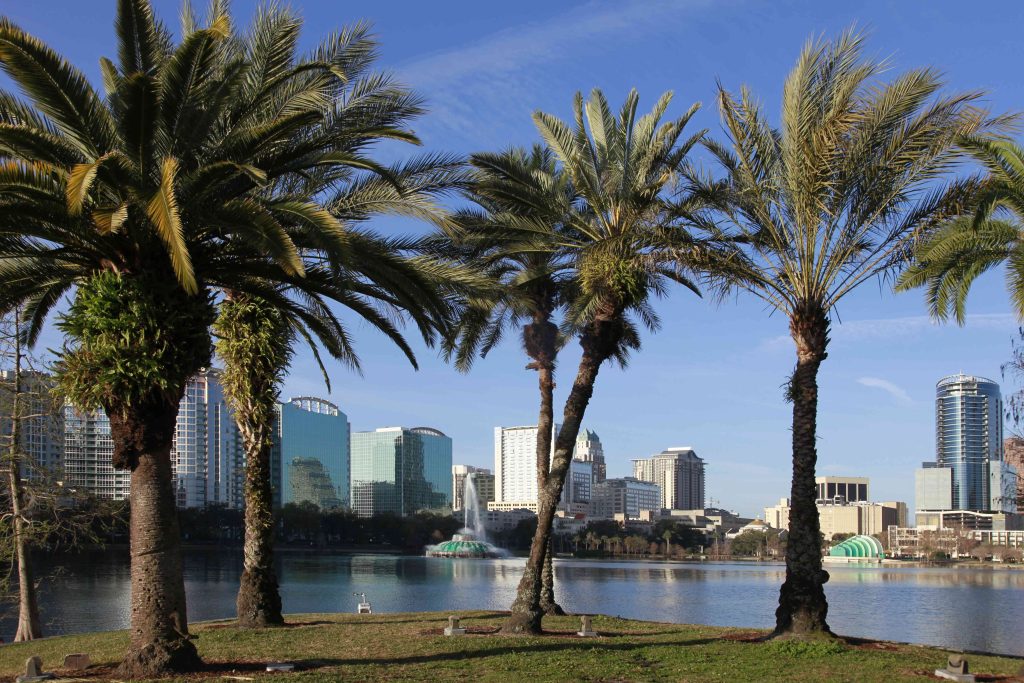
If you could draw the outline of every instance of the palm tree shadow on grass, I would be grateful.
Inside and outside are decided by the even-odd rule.
[[[597,645],[607,651],[628,652],[633,650],[666,647],[695,646],[712,644],[721,639],[709,638],[657,643],[608,643],[598,639],[579,639],[568,642],[548,643],[528,643],[524,640],[516,639],[508,639],[508,645],[497,647],[474,650],[460,650],[452,652],[441,652],[403,657],[393,657],[350,659],[333,658],[323,659],[289,660],[296,664],[296,669],[305,670],[335,666],[386,665],[407,665],[458,660],[497,657],[513,654],[542,653],[550,653],[583,648],[590,649]]]

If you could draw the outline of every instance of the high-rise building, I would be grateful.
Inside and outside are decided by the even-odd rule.
[[[64,467],[65,485],[69,488],[89,493],[101,499],[114,500],[124,500],[129,497],[131,476],[128,470],[115,469],[112,465],[113,445],[109,420],[103,410],[80,411],[69,404],[64,409],[65,436],[64,457]]]
[[[952,505],[955,510],[991,510],[989,462],[1002,462],[1003,424],[1003,405],[999,386],[993,381],[978,377],[959,374],[945,377],[938,382],[936,388],[936,466],[952,469]]]
[[[180,403],[171,453],[171,462],[176,502],[179,507],[188,508],[214,505],[241,508],[243,504],[242,484],[244,461],[244,451],[233,415],[226,403],[217,370],[208,368],[189,380]],[[67,487],[82,489],[104,499],[123,500],[130,495],[130,471],[113,469],[111,462],[113,450],[109,420],[102,410],[81,412],[69,405],[64,408],[64,474]]]
[[[915,507],[919,518],[925,513],[943,513],[947,511],[981,512],[1015,514],[1017,509],[1018,472],[1012,463],[1004,460],[1003,445],[1003,404],[998,383],[983,378],[959,374],[941,378],[936,387],[936,458],[934,462],[925,462],[915,475],[917,499]],[[928,515],[929,520],[953,520],[956,515]]]
[[[533,426],[495,427],[495,499],[487,508],[491,510],[537,509],[538,493],[537,483],[536,454],[537,427]],[[589,506],[594,476],[594,463],[573,458],[570,464],[559,505],[561,509],[576,514],[584,514]],[[553,426],[552,450],[561,426],[557,424]]]
[[[494,445],[495,499],[495,503],[537,501],[537,464],[536,447],[538,430],[536,425],[531,426],[496,427],[494,431],[495,438]],[[561,428],[561,424],[554,424],[552,436],[552,455],[554,448],[554,441]]]
[[[21,419],[20,428],[20,446],[25,458],[20,471],[24,478],[36,480],[60,478],[62,474],[64,450],[64,412],[54,400],[52,392],[56,382],[50,375],[35,371],[21,372],[19,398]],[[13,424],[10,418],[13,408],[15,372],[8,370],[0,370],[0,438],[0,446],[7,448]]]
[[[228,407],[217,369],[205,369],[189,380],[180,403],[171,455],[177,503],[179,508],[194,508],[214,505],[241,508],[243,503],[244,450],[233,412]]]
[[[455,513],[464,510],[464,493],[466,481],[471,475],[482,509],[486,509],[486,503],[494,500],[494,477],[489,469],[468,465],[457,464],[452,466],[452,508]]]
[[[272,479],[274,483],[274,501],[276,506],[307,502],[315,504],[322,510],[344,507],[349,505],[350,439],[350,426],[346,415],[334,404],[323,399],[312,397],[297,397],[278,404],[278,413],[274,431],[271,461]]]
[[[605,481],[607,474],[606,465],[603,447],[597,433],[589,429],[583,429],[577,439],[574,454],[575,460],[593,463],[594,478],[595,482]]]
[[[825,501],[850,503],[869,500],[869,479],[861,477],[824,476],[815,478],[817,489],[817,499]]]
[[[705,463],[694,451],[691,447],[676,447],[667,449],[661,453],[650,458],[633,460],[635,478],[644,481],[653,482],[661,488],[662,496],[662,508],[692,510],[704,507],[705,493]]]
[[[371,516],[382,513],[409,515],[426,510],[450,510],[452,503],[452,439],[436,429],[425,427],[409,428],[389,427],[370,432],[357,432],[352,434],[351,459],[351,504],[354,511],[361,516]]]
[[[643,511],[659,511],[662,506],[661,488],[656,484],[631,477],[608,479],[595,484],[591,504],[591,516],[600,519],[611,519],[621,513],[630,519],[638,519]]]

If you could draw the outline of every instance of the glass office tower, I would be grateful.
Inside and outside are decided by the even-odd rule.
[[[452,439],[436,429],[424,427],[412,428],[392,427],[378,429],[372,432],[360,432],[352,434],[351,463],[351,507],[358,515],[366,517],[382,513],[389,513],[405,516],[424,510],[446,511],[452,508]]]
[[[987,510],[991,508],[990,463],[1002,463],[1003,423],[1003,409],[1000,388],[995,382],[983,378],[959,374],[946,377],[938,382],[936,392],[936,466],[952,470],[952,508],[960,510]]]
[[[274,504],[279,507],[289,503],[311,502],[324,510],[348,506],[349,501],[349,445],[350,430],[347,416],[334,404],[321,398],[299,397],[278,405],[278,418],[274,436],[271,460],[272,478],[274,482]]]

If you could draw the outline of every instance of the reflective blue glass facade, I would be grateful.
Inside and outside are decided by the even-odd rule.
[[[352,509],[361,516],[389,513],[404,516],[424,510],[450,510],[452,502],[452,440],[437,429],[425,428],[404,428],[396,427],[379,429],[373,432],[359,432],[352,435],[351,461],[352,467],[350,498]]]
[[[990,463],[1002,461],[1003,425],[1003,409],[999,385],[990,380],[961,374],[947,377],[938,382],[936,394],[936,466],[950,469],[952,473],[952,508],[962,510],[990,510]]]
[[[290,503],[312,502],[323,510],[349,506],[349,462],[350,430],[347,416],[332,403],[317,398],[301,397],[279,405],[271,460],[272,478],[274,482],[274,502],[277,507]]]

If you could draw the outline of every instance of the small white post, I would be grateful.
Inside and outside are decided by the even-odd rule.
[[[448,617],[448,625],[444,630],[444,635],[448,636],[465,635],[466,629],[460,627],[459,617],[452,615]]]
[[[581,630],[577,632],[577,635],[581,637],[592,637],[599,636],[597,632],[592,629],[592,617],[589,615],[583,615],[581,618]]]

